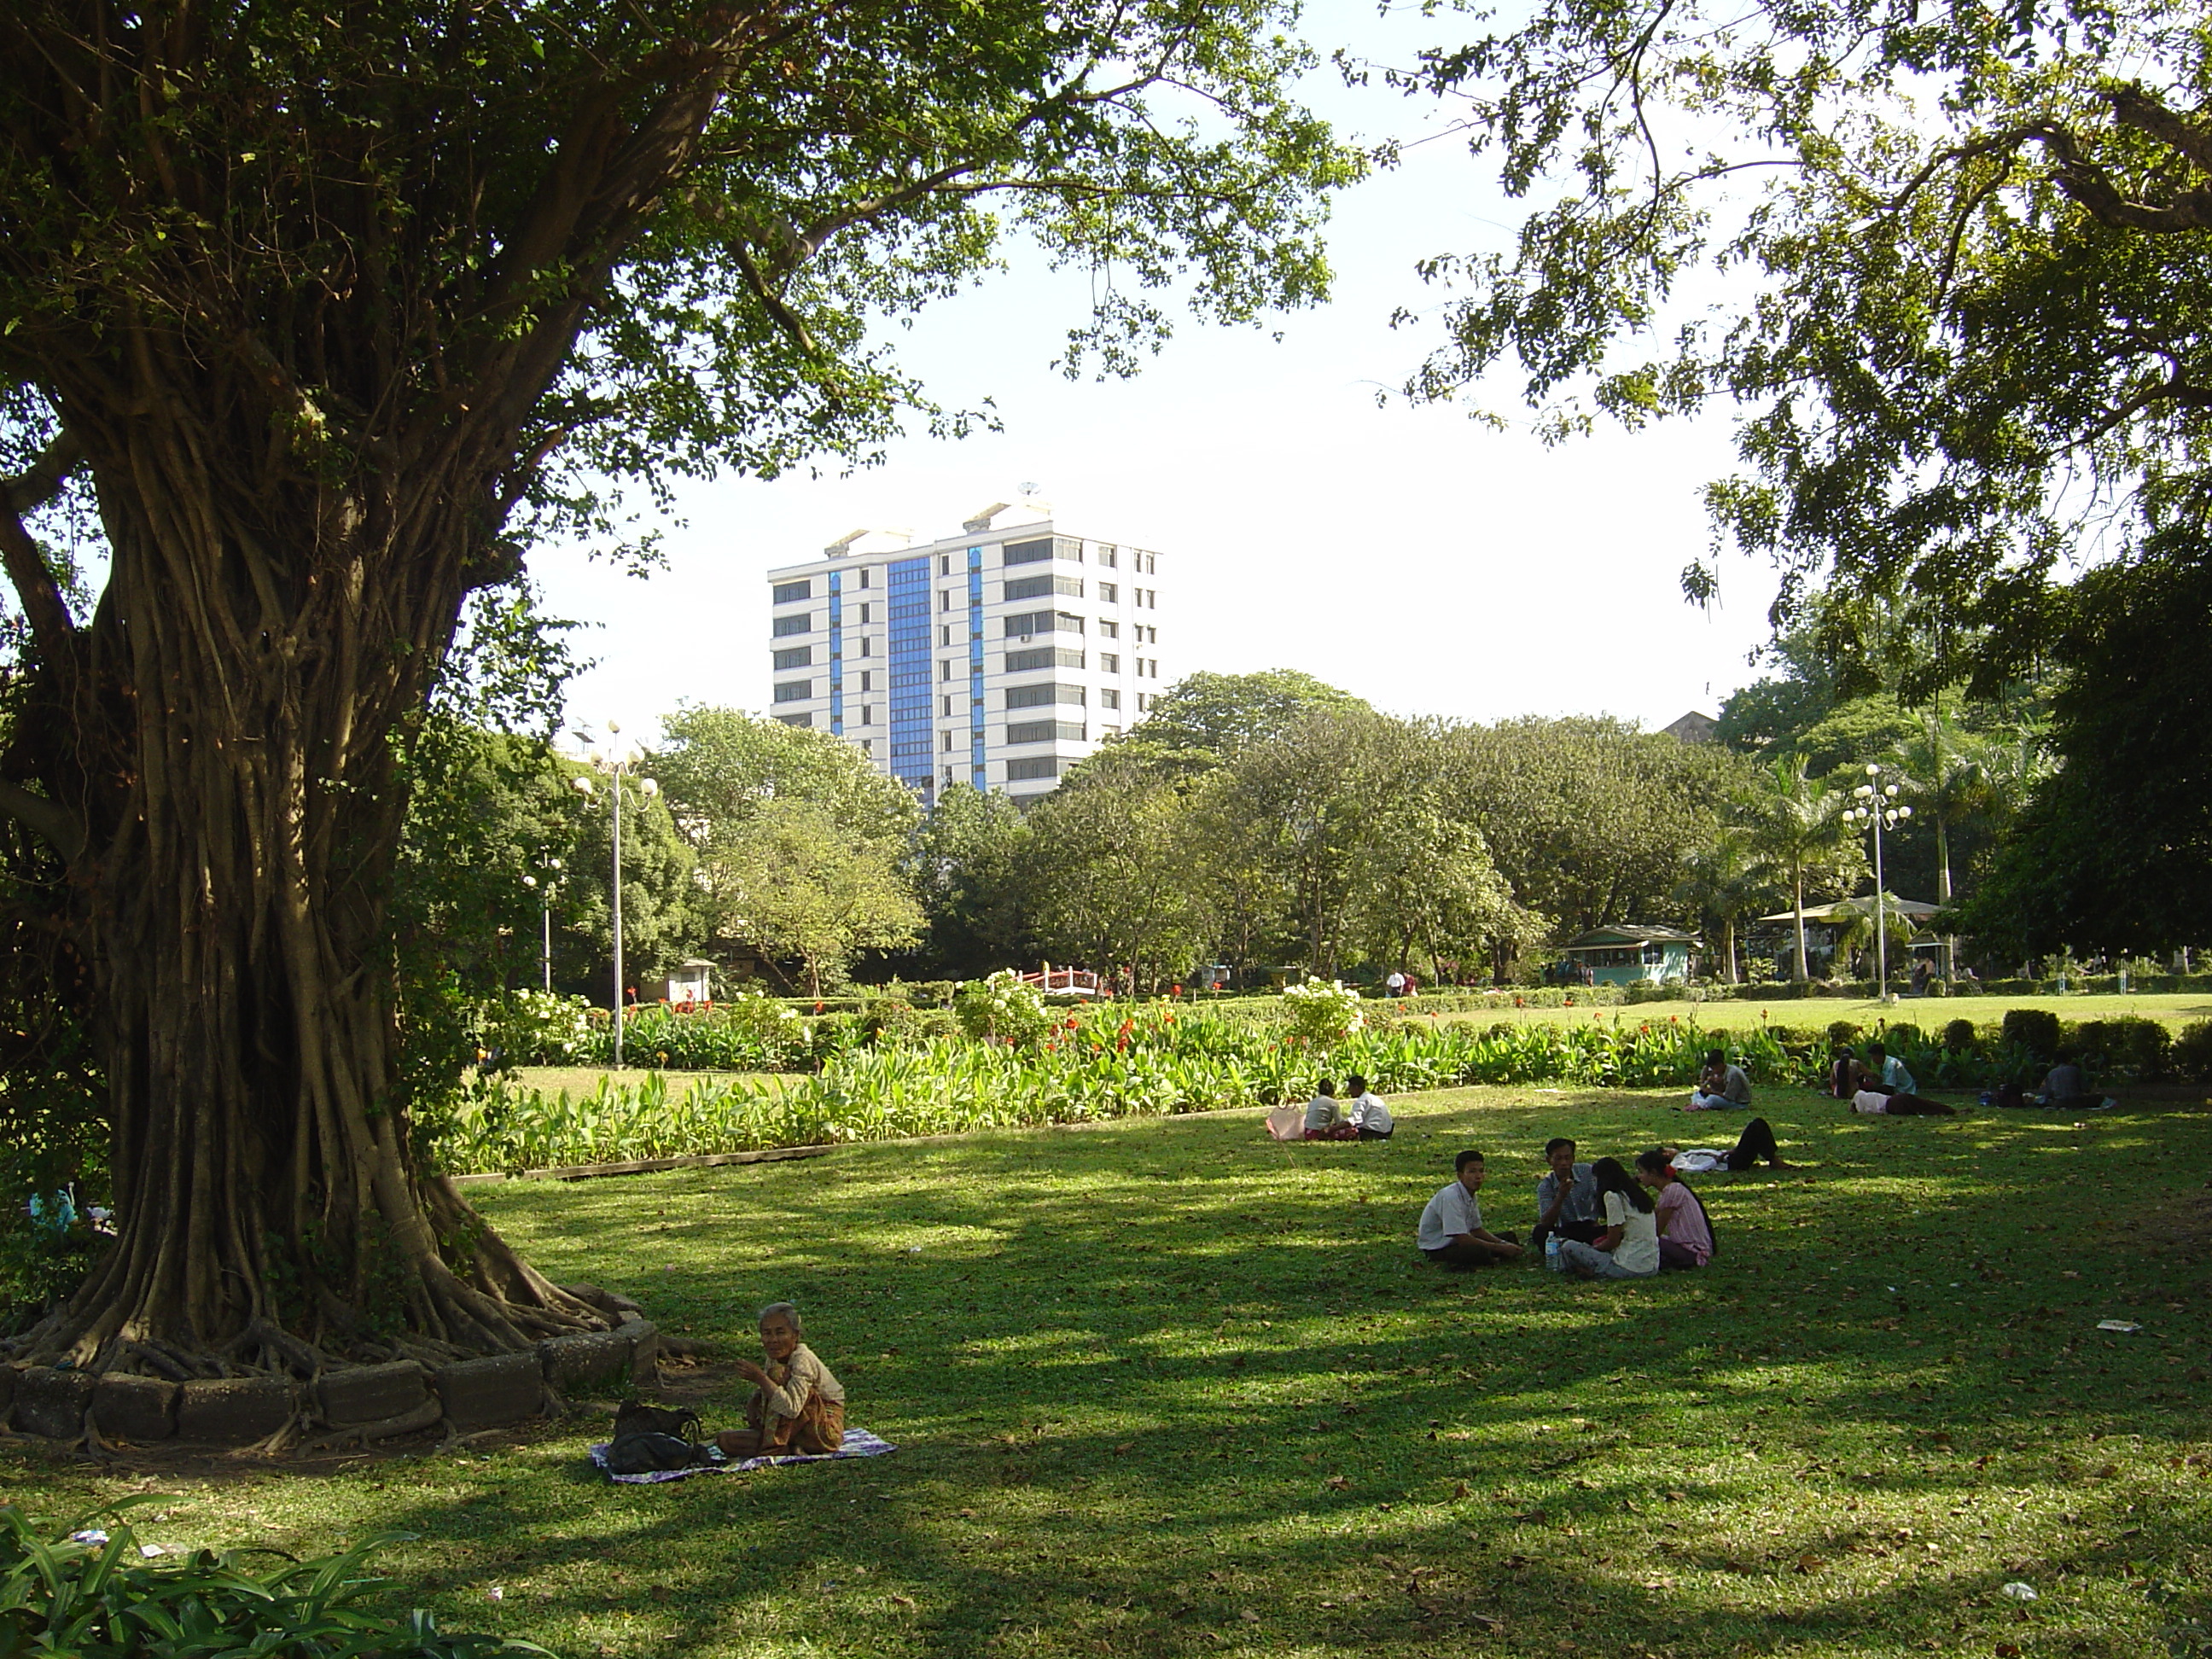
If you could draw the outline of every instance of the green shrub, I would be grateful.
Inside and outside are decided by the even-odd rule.
[[[1325,1048],[1337,1045],[1361,1029],[1367,1020],[1357,993],[1340,981],[1310,981],[1285,988],[1281,1000],[1292,1033],[1317,1048]]]
[[[1826,1034],[1832,1048],[1854,1045],[1863,1035],[1863,1027],[1853,1022],[1846,1020],[1838,1020],[1830,1023],[1826,1029]]]
[[[2062,1042],[2062,1024],[2057,1014],[2045,1010],[2012,1009],[2004,1013],[2000,1031],[2000,1043],[2018,1048],[2047,1063],[2054,1060]]]
[[[1944,1028],[1942,1040],[1944,1048],[1957,1052],[1972,1051],[1976,1045],[1977,1037],[1976,1028],[1972,1021],[1964,1018],[1949,1021]]]
[[[1884,1030],[1881,1039],[1892,1051],[1896,1051],[1899,1045],[1924,1045],[1928,1040],[1918,1024],[1910,1022],[1899,1022],[1887,1025]]]
[[[1039,1041],[1052,1021],[1040,992],[1012,969],[1001,969],[983,980],[964,982],[955,997],[955,1011],[963,1030],[971,1039],[1024,1047]]]
[[[2171,1060],[2173,1068],[2189,1081],[2212,1083],[2212,1021],[2196,1021],[2185,1026],[2171,1044]]]
[[[70,1655],[87,1659],[136,1659],[136,1656],[319,1655],[341,1659],[468,1659],[503,1651],[543,1653],[543,1648],[487,1634],[445,1635],[425,1610],[398,1617],[379,1613],[366,1603],[390,1585],[362,1574],[363,1559],[398,1534],[368,1540],[338,1555],[270,1566],[248,1565],[240,1556],[204,1549],[181,1559],[144,1559],[131,1529],[117,1518],[104,1531],[88,1528],[89,1516],[59,1528],[39,1526],[18,1507],[0,1504],[0,1653]],[[106,1515],[155,1499],[126,1499]]]

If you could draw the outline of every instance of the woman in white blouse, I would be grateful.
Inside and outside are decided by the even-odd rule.
[[[1587,1243],[1570,1239],[1561,1241],[1560,1253],[1565,1270],[1586,1278],[1633,1279],[1656,1276],[1660,1267],[1659,1238],[1654,1200],[1629,1175],[1619,1160],[1607,1158],[1593,1164],[1592,1173],[1602,1206],[1605,1229],[1595,1242]]]

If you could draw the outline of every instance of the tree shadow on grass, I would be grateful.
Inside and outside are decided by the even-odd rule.
[[[1612,1097],[1590,1097],[1407,1116],[1419,1135],[1386,1147],[1273,1147],[1218,1121],[1118,1127],[1094,1136],[998,1136],[945,1148],[852,1148],[846,1168],[663,1177],[641,1239],[635,1194],[564,1205],[558,1249],[586,1261],[681,1255],[666,1297],[719,1340],[741,1344],[751,1305],[797,1290],[863,1421],[908,1445],[895,1459],[693,1481],[612,1501],[641,1524],[593,1545],[643,1559],[730,1527],[748,1541],[659,1606],[696,1644],[872,1630],[894,1645],[1167,1651],[1413,1644],[1491,1615],[1590,1645],[1705,1651],[1993,1627],[2024,1609],[1991,1602],[2001,1551],[1960,1545],[1954,1519],[1933,1523],[1971,1571],[1899,1551],[1893,1517],[2100,1480],[2081,1504],[2117,1509],[2149,1455],[2187,1440],[2186,1417],[2157,1410],[2166,1352],[2087,1336],[2099,1299],[2155,1291],[2157,1278],[2109,1253],[2096,1283],[2057,1279],[2091,1242],[2083,1213],[2050,1221],[2048,1165],[2131,1156],[2140,1124],[2081,1138],[2005,1122],[1853,1124],[1809,1097],[1770,1109],[1821,1158],[1814,1176],[1705,1182],[1724,1243],[1712,1269],[1631,1286],[1574,1285],[1528,1268],[1446,1279],[1412,1254],[1405,1234],[1460,1138],[1530,1139],[1553,1124],[1625,1151],[1683,1124]],[[2087,1560],[2067,1522],[2014,1521],[2005,1560]],[[2091,1419],[2137,1437],[2126,1472],[2097,1473],[2079,1443]],[[1525,1202],[1534,1158],[1486,1199],[1504,1225]]]

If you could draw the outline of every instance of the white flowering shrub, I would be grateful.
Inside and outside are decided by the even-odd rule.
[[[493,1070],[520,1065],[564,1065],[589,1060],[596,1048],[605,1046],[605,1037],[595,1033],[590,1023],[591,1005],[583,998],[524,988],[477,1005],[477,1041],[483,1065]]]
[[[1002,969],[981,981],[964,981],[955,994],[954,1009],[964,1033],[972,1039],[1029,1047],[1041,1038],[1052,1022],[1040,991],[1011,969]]]
[[[1281,997],[1291,1032],[1318,1048],[1327,1048],[1344,1041],[1362,1029],[1367,1021],[1359,996],[1340,981],[1324,981],[1312,980],[1286,988]]]

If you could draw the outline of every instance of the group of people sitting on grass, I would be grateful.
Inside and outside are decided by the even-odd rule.
[[[1838,1099],[1850,1101],[1854,1110],[1863,1114],[1889,1115],[1955,1115],[1954,1107],[1917,1095],[1917,1080],[1900,1058],[1889,1054],[1880,1042],[1867,1043],[1863,1060],[1849,1045],[1838,1043],[1831,1061],[1831,1093]]]
[[[1385,1103],[1370,1091],[1366,1078],[1356,1073],[1346,1078],[1345,1097],[1340,1102],[1333,1079],[1320,1079],[1316,1093],[1304,1110],[1302,1138],[1306,1140],[1389,1139],[1395,1131],[1393,1117]]]
[[[1578,1163],[1575,1141],[1560,1136],[1546,1144],[1547,1170],[1535,1185],[1536,1220],[1525,1247],[1514,1231],[1492,1232],[1485,1226],[1477,1195],[1485,1182],[1486,1159],[1481,1151],[1462,1151],[1455,1160],[1455,1176],[1429,1201],[1420,1217],[1416,1243],[1431,1260],[1453,1270],[1497,1265],[1540,1255],[1557,1271],[1594,1279],[1647,1279],[1665,1269],[1694,1269],[1706,1265],[1716,1250],[1711,1224],[1700,1200],[1676,1171],[1692,1156],[1674,1147],[1654,1147],[1636,1157],[1633,1174],[1615,1158]],[[1759,1117],[1748,1123],[1735,1148],[1729,1152],[1697,1154],[1702,1167],[1742,1170],[1759,1163],[1786,1170],[1770,1124]]]

